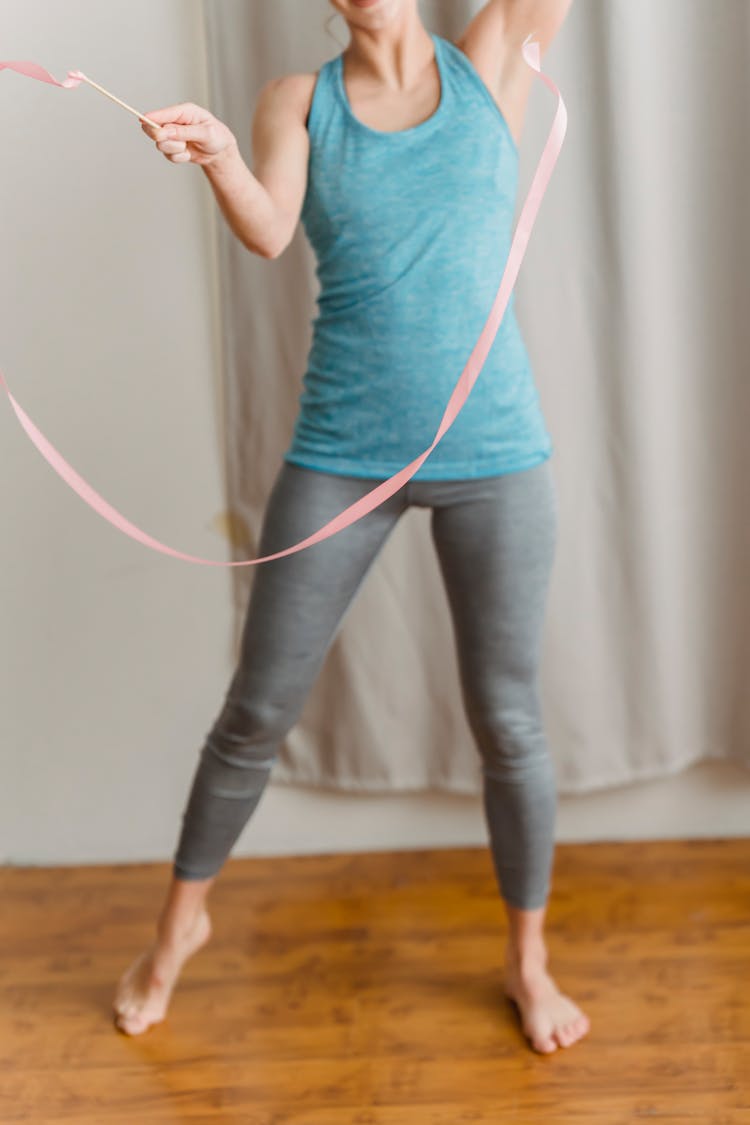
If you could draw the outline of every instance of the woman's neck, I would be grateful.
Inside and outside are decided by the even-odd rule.
[[[433,46],[431,36],[422,23],[417,12],[407,8],[402,17],[383,28],[371,30],[350,26],[351,42],[343,53],[350,74],[367,79],[396,91],[409,89],[432,58]]]

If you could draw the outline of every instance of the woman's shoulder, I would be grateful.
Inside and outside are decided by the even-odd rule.
[[[261,97],[266,104],[285,113],[291,113],[305,125],[308,117],[319,72],[297,72],[276,77],[268,81],[261,91]]]

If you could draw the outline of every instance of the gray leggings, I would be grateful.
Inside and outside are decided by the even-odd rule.
[[[409,482],[385,503],[339,533],[302,551],[260,565],[254,572],[238,663],[221,710],[205,740],[182,819],[182,829],[174,860],[173,875],[182,880],[203,880],[217,874],[262,795],[281,742],[297,720],[339,626],[378,553],[404,511],[411,505],[432,508],[431,529],[452,617],[466,714],[482,761],[483,803],[500,895],[511,905],[529,910],[546,904],[551,876],[556,805],[555,769],[546,744],[537,685],[541,635],[557,530],[556,494],[548,460],[525,470],[479,479]],[[274,484],[265,514],[258,555],[273,554],[308,536],[370,490],[378,482],[303,468],[284,461]]]

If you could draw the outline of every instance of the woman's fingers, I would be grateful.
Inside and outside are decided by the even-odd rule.
[[[204,124],[180,125],[169,121],[157,128],[150,127],[145,123],[140,124],[146,135],[156,142],[161,151],[174,152],[180,151],[179,149],[162,147],[179,142],[184,149],[186,141],[199,145],[208,152],[213,152],[219,143],[219,131],[211,121]]]
[[[193,103],[181,103],[181,104],[165,107],[146,113],[145,116],[160,124],[178,122],[185,124],[191,124],[206,113]]]
[[[155,142],[157,149],[172,162],[206,164],[231,145],[236,143],[234,136],[225,124],[217,119],[209,111],[191,103],[184,103],[180,105],[167,107],[152,112],[147,115],[153,121],[140,121],[141,128],[148,137]]]
[[[187,150],[187,144],[182,141],[176,141],[168,140],[168,141],[157,142],[157,148],[166,155],[177,155]]]
[[[147,112],[144,116],[150,121],[141,121],[141,126],[146,133],[155,140],[158,136],[158,128],[165,126],[196,126],[202,122],[207,123],[211,116],[208,111],[192,103],[183,103]]]
[[[166,128],[168,129],[172,138],[187,141],[191,141],[199,143],[209,141],[212,139],[215,130],[211,123],[186,125],[182,125],[170,123]]]

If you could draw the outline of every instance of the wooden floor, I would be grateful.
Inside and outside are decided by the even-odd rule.
[[[750,1121],[750,839],[632,844],[558,845],[547,933],[551,970],[558,982],[588,1013],[593,1024],[586,1040],[545,1057],[530,1050],[500,986],[506,920],[485,848],[229,861],[208,899],[215,937],[185,968],[166,1021],[135,1038],[116,1030],[110,1009],[115,982],[133,956],[151,940],[169,865],[2,870],[0,1009],[0,1121],[130,1125],[141,1123],[233,1122],[237,1125],[493,1125],[621,1125],[653,1120],[661,1125],[748,1125]]]

